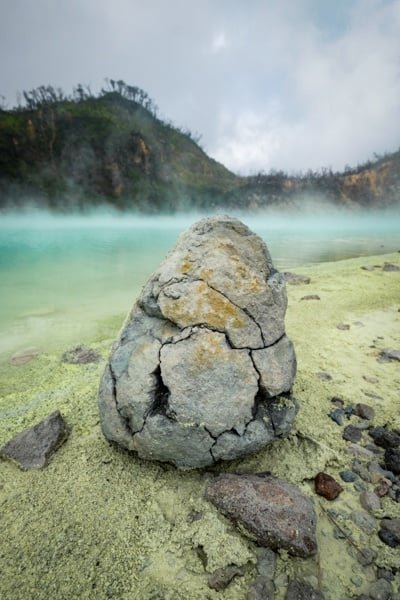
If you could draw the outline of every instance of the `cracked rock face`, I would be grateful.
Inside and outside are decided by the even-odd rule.
[[[274,269],[267,247],[262,240],[237,219],[226,217],[215,217],[201,220],[184,233],[148,282],[127,318],[107,364],[100,386],[99,403],[102,429],[106,437],[127,449],[136,451],[141,458],[170,462],[181,468],[195,468],[211,465],[218,460],[231,460],[256,451],[288,433],[297,411],[296,401],[290,395],[296,371],[296,360],[292,342],[285,336],[284,319],[287,301],[284,276]]]

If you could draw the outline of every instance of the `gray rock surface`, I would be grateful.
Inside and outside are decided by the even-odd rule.
[[[317,551],[316,530],[316,515],[312,501],[295,486],[289,483],[269,475],[248,475],[222,474],[214,479],[208,486],[206,492],[206,498],[219,508],[223,514],[244,527],[251,537],[255,538],[259,545],[274,549],[284,549],[296,556],[307,557],[313,555]]]
[[[17,434],[0,449],[0,456],[13,461],[23,470],[37,469],[45,467],[56,450],[67,438],[69,433],[63,418],[59,411],[55,411],[47,417],[35,425]]]
[[[99,406],[103,433],[108,439],[137,452],[141,458],[170,462],[181,468],[196,468],[210,465],[219,460],[231,460],[259,450],[267,444],[286,435],[290,430],[298,408],[290,393],[296,373],[296,360],[293,345],[285,335],[284,320],[287,304],[285,280],[274,268],[266,244],[237,219],[226,217],[215,217],[202,220],[185,232],[147,283],[125,322],[110,357],[100,385]]]

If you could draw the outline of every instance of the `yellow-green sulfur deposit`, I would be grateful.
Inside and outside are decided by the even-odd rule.
[[[245,599],[250,585],[256,575],[256,546],[203,499],[204,486],[221,469],[238,472],[269,471],[294,483],[313,498],[317,511],[319,552],[316,558],[304,560],[280,552],[276,569],[277,599],[284,599],[287,579],[299,576],[323,591],[326,600],[351,599],[367,591],[376,577],[376,567],[400,567],[400,552],[380,542],[375,530],[369,533],[354,523],[349,514],[362,509],[352,483],[341,483],[346,490],[332,503],[314,494],[313,477],[322,469],[339,480],[339,471],[350,468],[353,457],[347,450],[349,443],[342,440],[342,428],[327,416],[333,407],[331,397],[338,396],[347,404],[363,402],[375,408],[374,424],[400,428],[399,397],[400,382],[399,363],[376,361],[382,348],[400,348],[400,273],[360,269],[364,266],[383,265],[384,261],[400,264],[399,253],[299,268],[298,272],[311,277],[311,285],[288,286],[287,333],[294,342],[299,365],[294,393],[301,407],[290,437],[249,458],[206,471],[181,472],[171,466],[145,462],[107,443],[100,431],[96,400],[99,381],[112,340],[95,337],[92,347],[103,355],[103,363],[76,365],[61,363],[62,348],[55,354],[42,353],[23,365],[10,365],[10,355],[0,358],[0,445],[25,428],[59,408],[73,432],[45,470],[23,472],[10,462],[0,461],[0,597],[6,600],[90,599],[149,600]],[[233,564],[244,567],[244,577],[236,577],[225,590],[217,592],[207,586],[207,575],[220,567]],[[400,517],[400,505],[385,497],[376,517]],[[357,561],[357,553],[371,547],[378,555],[373,563],[364,567]],[[300,300],[308,294],[317,294],[321,300]],[[399,573],[392,582],[394,591],[399,591]],[[348,330],[335,327],[339,322],[351,325]],[[321,379],[320,373],[328,373],[332,378]]]

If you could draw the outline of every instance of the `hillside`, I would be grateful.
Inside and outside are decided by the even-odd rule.
[[[43,93],[32,98],[36,90],[26,94],[28,106],[10,111],[0,111],[0,207],[10,202],[17,205],[29,198],[50,206],[77,207],[107,202],[119,208],[146,210],[171,210],[195,206],[205,206],[237,184],[237,177],[220,164],[208,157],[190,135],[156,117],[152,102],[141,89],[141,96],[123,91],[104,91],[98,98],[84,93],[79,98],[64,98],[59,94],[52,95],[53,88],[39,88]]]
[[[0,207],[34,204],[66,210],[107,203],[117,208],[150,212],[221,207],[261,209],[271,205],[300,206],[305,200],[315,197],[343,206],[383,207],[398,204],[400,197],[400,150],[341,173],[335,173],[328,169],[291,176],[280,170],[248,177],[239,177],[206,155],[192,135],[158,118],[155,105],[142,89],[111,80],[108,88],[96,96],[79,84],[70,97],[47,85],[24,93],[25,104],[11,110],[0,110]]]

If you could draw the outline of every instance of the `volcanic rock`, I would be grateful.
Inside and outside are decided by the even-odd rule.
[[[386,448],[384,457],[385,463],[387,469],[396,475],[400,475],[400,448]]]
[[[78,345],[65,352],[62,356],[61,360],[66,363],[73,364],[87,364],[100,361],[101,357],[96,351],[90,348],[83,345]]]
[[[54,453],[58,448],[68,437],[68,430],[61,413],[57,410],[35,425],[21,432],[16,435],[0,449],[0,456],[11,460],[17,463],[22,470],[37,469],[45,467]]]
[[[331,476],[323,472],[321,472],[316,475],[314,482],[315,484],[315,490],[317,494],[322,496],[329,500],[334,500],[343,490],[342,486]]]
[[[284,276],[287,283],[293,285],[310,284],[311,280],[310,277],[309,277],[291,272],[283,272]]]
[[[205,497],[221,510],[224,515],[243,526],[250,536],[255,539],[259,545],[275,549],[285,549],[291,554],[303,557],[311,556],[317,551],[316,530],[316,516],[312,501],[295,486],[289,483],[269,475],[251,475],[221,474],[208,485]]]
[[[266,244],[237,219],[226,217],[215,217],[201,220],[184,233],[148,282],[127,318],[107,364],[100,386],[99,405],[103,433],[108,439],[137,452],[141,458],[170,462],[181,468],[205,467],[219,460],[230,460],[256,451],[289,432],[297,411],[297,403],[290,395],[296,371],[296,360],[293,345],[285,334],[284,319],[287,303],[284,277],[274,268]]]
[[[292,580],[289,584],[285,598],[285,600],[324,600],[323,594],[305,582],[296,580]]]

